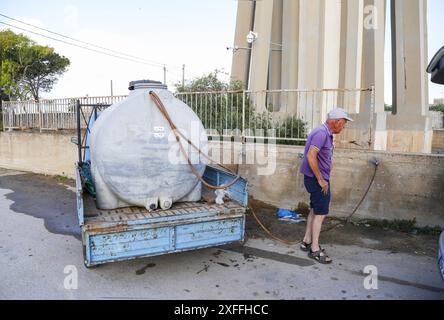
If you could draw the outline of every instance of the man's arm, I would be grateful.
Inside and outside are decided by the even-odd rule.
[[[318,157],[319,150],[318,148],[312,145],[309,150],[307,154],[307,159],[308,163],[314,174],[318,182],[321,187],[324,194],[327,194],[328,190],[328,184],[324,179],[321,174],[319,169],[317,155]]]

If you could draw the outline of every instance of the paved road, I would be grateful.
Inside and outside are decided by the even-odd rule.
[[[260,300],[269,299],[444,299],[444,283],[438,275],[436,257],[372,249],[358,245],[330,245],[326,248],[335,260],[333,265],[326,266],[315,263],[296,247],[284,245],[268,239],[249,239],[244,246],[219,247],[108,264],[89,270],[83,266],[82,247],[75,213],[74,188],[64,184],[51,177],[0,169],[0,299],[256,299]],[[370,265],[377,266],[377,289],[365,289],[364,268]],[[77,272],[77,283],[73,279]]]

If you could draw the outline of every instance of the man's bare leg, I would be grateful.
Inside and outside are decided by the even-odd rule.
[[[312,251],[317,251],[320,249],[319,246],[319,238],[323,222],[325,218],[325,216],[323,215],[314,215],[313,221],[312,224]]]
[[[308,244],[311,244],[312,242],[312,230],[313,226],[312,225],[314,216],[314,212],[312,208],[307,218],[307,222],[305,234],[303,241]]]
[[[322,224],[325,218],[325,215],[314,215],[313,221],[312,224],[312,239],[311,252],[315,252],[320,250],[319,239],[320,233],[322,228]],[[326,256],[324,261],[331,261],[331,257]]]

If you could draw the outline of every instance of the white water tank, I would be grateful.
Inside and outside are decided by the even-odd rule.
[[[168,123],[151,98],[148,92],[153,91],[159,96],[176,127],[207,155],[208,149],[208,139],[201,121],[195,113],[184,103],[178,99],[160,82],[148,80],[140,80],[130,82],[130,94],[126,99],[107,108],[96,121],[91,131],[90,139],[91,171],[96,190],[96,204],[99,209],[112,209],[130,206],[141,206],[151,210],[161,207],[167,209],[176,201],[198,201],[201,197],[201,183],[192,172]],[[190,159],[201,176],[204,172],[206,163],[205,159],[182,138],[182,143]]]

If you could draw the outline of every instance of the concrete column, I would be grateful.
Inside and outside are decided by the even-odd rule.
[[[344,0],[342,11],[344,15],[342,18],[343,26],[341,37],[341,60],[340,81],[339,87],[347,89],[354,89],[361,88],[363,34],[364,0]],[[339,104],[345,109],[352,114],[359,113],[360,105],[360,92],[344,92],[340,97]]]
[[[298,58],[299,36],[299,0],[283,0],[283,7],[282,30],[282,69],[281,79],[282,89],[298,89]],[[298,93],[288,93],[284,95],[282,103],[287,113],[293,115],[297,113],[298,117],[301,117],[301,114],[296,112],[301,109],[297,107],[298,99]]]
[[[321,0],[300,0],[299,15],[299,35],[298,58],[298,89],[311,90],[319,88],[318,77],[320,64],[322,61],[319,48],[321,41],[320,37],[321,29],[321,4],[325,1]],[[317,95],[310,93],[303,93],[299,100],[299,106],[304,112],[303,116],[309,127],[312,127],[320,123],[321,116],[319,107],[317,103]]]
[[[284,0],[274,0],[273,5],[272,28],[270,50],[270,54],[268,80],[268,84],[267,89],[272,90],[278,89],[279,90],[283,87],[281,87],[282,41],[283,1]],[[278,111],[285,108],[281,108],[281,93],[269,93],[267,99],[267,107],[269,111]]]
[[[328,1],[323,1],[321,7],[321,19],[320,42],[319,51],[321,55],[321,61],[318,72],[318,88],[331,89],[335,89],[339,87],[340,46],[341,32],[341,0],[332,0]],[[338,95],[336,91],[324,91],[322,95],[322,104],[319,121],[324,122],[327,116],[327,113],[337,105]]]
[[[396,85],[396,115],[390,115],[387,120],[388,132],[388,140],[387,149],[391,151],[431,153],[432,130],[428,113],[428,79],[426,71],[427,63],[427,0],[395,0],[396,55],[395,63]]]
[[[351,0],[347,2],[348,10],[348,26],[347,39],[351,39],[352,47],[346,53],[346,59],[353,59],[345,63],[351,65],[346,67],[346,72],[344,76],[347,86],[353,86],[365,88],[375,87],[374,95],[369,92],[361,92],[360,97],[360,104],[358,110],[349,110],[355,121],[348,124],[345,130],[336,139],[337,146],[361,149],[380,150],[385,150],[387,138],[386,125],[386,114],[384,110],[384,60],[385,38],[385,0],[363,0],[363,10],[356,0]],[[362,50],[358,46],[360,35],[353,35],[353,23],[358,27],[362,26]],[[353,66],[353,62],[358,63],[361,59],[361,69]],[[355,17],[362,11],[362,18]],[[349,141],[355,141],[351,145]]]
[[[244,88],[246,88],[248,84],[249,69],[249,65],[251,50],[245,49],[249,47],[246,41],[246,36],[252,27],[253,15],[253,8],[254,6],[252,1],[238,1],[235,35],[233,47],[239,47],[240,49],[233,51],[231,75],[231,79],[234,80],[242,81]]]
[[[274,0],[273,5],[272,27],[271,40],[270,50],[269,73],[269,82],[268,89],[272,90],[275,89],[281,89],[281,74],[282,52],[282,38],[283,4],[283,0]]]
[[[273,5],[275,0],[264,0],[260,1],[256,1],[254,31],[259,35],[252,45],[250,74],[249,79],[249,89],[253,91],[263,91],[267,89],[268,79],[268,68],[270,56],[271,36],[272,27]],[[251,98],[255,106],[256,112],[262,112],[266,110],[266,94],[253,94]]]

